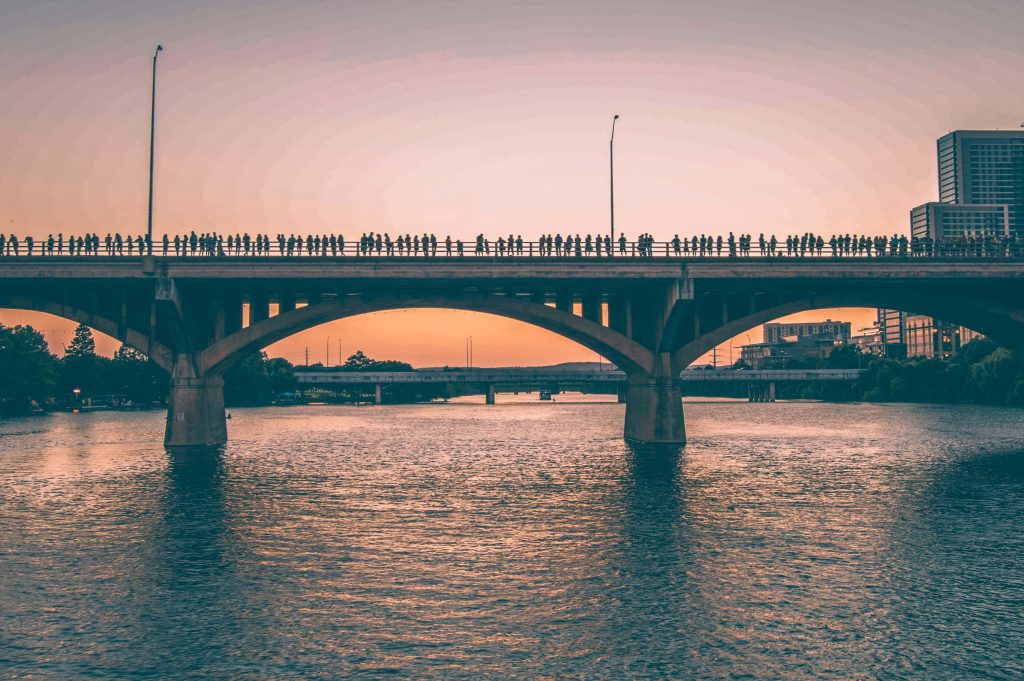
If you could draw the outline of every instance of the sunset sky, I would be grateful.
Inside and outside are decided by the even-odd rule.
[[[593,232],[607,229],[608,133],[612,114],[621,114],[616,136],[616,224],[629,238],[645,230],[665,240],[678,232],[904,232],[910,207],[936,198],[935,138],[954,128],[1017,128],[1024,120],[1023,2],[1008,1],[722,2],[403,2],[345,3],[175,2],[6,2],[0,5],[0,205],[3,231],[33,234],[145,230],[151,55],[162,42],[158,80],[154,232],[186,230],[340,232],[429,230],[466,239],[485,233]],[[464,312],[398,311],[333,323],[277,344],[270,352],[300,362],[308,345],[312,361],[323,361],[329,335],[332,358],[358,350],[419,365],[463,363],[465,336],[474,335],[477,365],[545,363],[596,358],[585,348],[518,323]],[[27,321],[47,330],[55,351],[70,337],[66,322],[0,310],[0,323]],[[801,317],[843,317],[863,327],[869,312],[821,311]]]

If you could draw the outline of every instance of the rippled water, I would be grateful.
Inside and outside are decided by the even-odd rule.
[[[631,450],[621,440],[622,405],[505,401],[493,408],[478,404],[236,410],[230,424],[231,442],[221,453],[166,453],[160,445],[162,414],[95,413],[0,422],[0,676],[39,678],[319,678],[399,676],[459,678],[649,678],[742,677],[1021,678],[1024,667],[1024,411],[996,408],[811,404],[687,403],[690,443],[681,457]]]

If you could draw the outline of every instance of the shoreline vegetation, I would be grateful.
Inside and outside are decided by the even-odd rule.
[[[0,326],[0,367],[4,368],[0,389],[0,415],[20,415],[65,410],[164,408],[170,390],[167,374],[135,349],[123,346],[110,358],[97,355],[91,329],[80,324],[62,358],[51,353],[42,334],[30,326]],[[917,358],[897,360],[863,354],[855,347],[837,348],[827,359],[790,365],[792,369],[835,368],[864,370],[857,383],[794,382],[777,384],[776,398],[844,402],[964,403],[998,405],[1024,405],[1024,356],[982,338],[964,346],[959,354],[948,360]],[[397,360],[374,360],[359,350],[338,367],[296,367],[283,358],[268,358],[264,352],[255,352],[225,372],[225,405],[232,408],[322,402],[349,403],[373,400],[358,390],[335,395],[310,391],[298,396],[296,373],[304,371],[413,371],[413,366]],[[486,386],[440,384],[384,385],[383,402],[394,404],[424,402],[486,392]],[[745,398],[745,384],[687,384],[685,396]],[[582,389],[583,393],[606,394],[616,389],[606,384]],[[733,368],[738,371],[746,368],[739,362]]]

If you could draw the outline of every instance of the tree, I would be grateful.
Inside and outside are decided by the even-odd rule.
[[[79,396],[83,398],[102,393],[108,389],[108,374],[105,370],[109,360],[97,356],[95,352],[95,343],[91,329],[82,323],[76,329],[71,343],[65,350],[65,354],[60,364],[60,370],[57,384],[58,398],[69,399],[76,388],[80,391]]]
[[[359,350],[354,354],[350,356],[340,368],[343,371],[412,371],[413,367],[407,363],[395,360],[384,360],[380,361],[372,359]]]
[[[361,350],[357,350],[357,352],[347,358],[343,364],[341,369],[348,371],[360,371],[367,370],[374,360],[370,358]]]
[[[76,328],[70,345],[65,349],[65,357],[95,357],[95,343],[92,331],[89,327],[84,324],[79,324]]]
[[[264,352],[256,352],[238,362],[225,373],[225,404],[229,406],[255,406],[271,404],[277,395],[287,392],[294,392],[296,385],[293,365],[286,360],[278,358],[268,359]]]
[[[34,404],[41,404],[51,396],[54,386],[56,358],[52,355],[42,334],[30,326],[7,327],[0,323],[0,365],[3,369],[3,379],[0,383],[0,411],[7,413],[27,413]]]
[[[968,391],[974,402],[1002,404],[1013,401],[1015,394],[1015,384],[1024,372],[1024,363],[1020,356],[1003,348],[999,348],[977,363],[971,366],[967,381]]]
[[[123,394],[135,404],[142,405],[165,401],[169,390],[169,378],[166,372],[154,363],[144,354],[126,345],[122,345],[115,353],[110,365],[111,381],[111,389],[113,393]]]
[[[270,380],[270,388],[274,397],[283,393],[295,393],[297,386],[297,381],[294,372],[294,366],[288,361],[282,358],[274,358],[266,362],[265,367]]]

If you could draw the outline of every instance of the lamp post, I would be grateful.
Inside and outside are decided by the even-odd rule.
[[[157,45],[153,58],[151,102],[151,125],[150,148],[149,175],[148,215],[147,232],[147,249],[151,249],[153,241],[152,226],[153,198],[154,143],[155,141],[155,104],[156,82],[156,68],[158,55],[163,50],[162,45]]]
[[[610,171],[610,230],[612,246],[610,253],[614,253],[615,243],[614,203],[614,159],[613,150],[614,141],[615,123],[619,117],[617,113],[613,118],[609,147]]]

